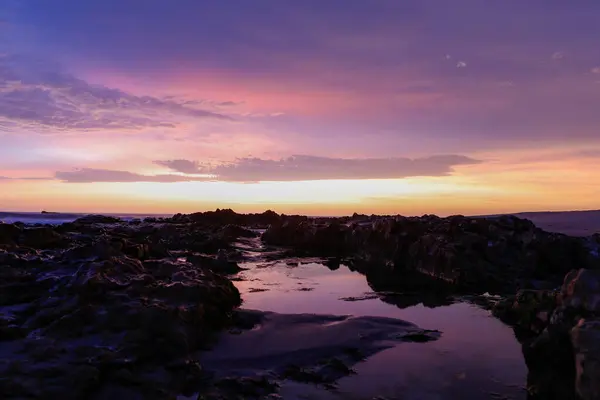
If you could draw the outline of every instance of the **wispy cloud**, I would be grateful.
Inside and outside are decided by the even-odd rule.
[[[188,174],[192,174],[201,173],[200,165],[198,162],[182,159],[175,160],[155,161],[154,160],[154,164],[166,167],[174,171],[183,173]]]
[[[14,177],[0,176],[0,181],[10,181],[29,180],[37,181],[46,180],[51,180],[54,178],[50,177]]]
[[[170,174],[154,175],[146,175],[125,171],[85,168],[72,171],[60,172],[55,172],[55,178],[64,182],[71,183],[111,182],[115,183],[124,182],[159,182],[166,183],[192,181],[207,181],[212,179],[205,177]]]
[[[224,114],[197,108],[193,104],[149,96],[139,96],[117,89],[88,83],[56,68],[27,58],[5,55],[0,57],[0,129],[20,127],[57,130],[138,129],[149,127],[171,128],[177,126],[183,118],[199,119],[211,118],[226,120],[232,119]]]
[[[459,155],[442,155],[415,159],[405,158],[376,158],[354,159],[333,158],[304,155],[297,155],[278,160],[271,160],[256,158],[241,158],[232,163],[217,165],[200,164],[194,161],[182,160],[158,161],[157,164],[165,166],[175,171],[182,172],[213,175],[217,180],[239,182],[270,181],[292,181],[338,179],[394,179],[419,176],[442,176],[450,174],[455,166],[462,165],[477,164],[482,161]]]

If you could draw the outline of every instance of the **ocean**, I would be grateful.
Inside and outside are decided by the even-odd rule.
[[[90,213],[49,213],[27,212],[0,212],[0,222],[8,223],[21,222],[27,224],[49,224],[56,225],[76,220],[76,219],[89,214]],[[120,214],[102,213],[102,215],[117,217],[127,221],[135,219],[142,219],[148,217],[170,217],[174,214]]]

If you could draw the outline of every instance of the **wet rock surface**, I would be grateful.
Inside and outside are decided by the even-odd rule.
[[[523,352],[530,371],[528,381],[532,398],[549,399],[575,399],[580,398],[585,400],[600,399],[600,334],[600,270],[578,269],[568,273],[561,288],[556,290],[521,291],[517,295],[504,299],[493,306],[494,314],[514,327],[516,335],[523,342]]]

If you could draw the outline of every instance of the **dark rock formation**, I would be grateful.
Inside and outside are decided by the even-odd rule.
[[[14,224],[8,224],[0,222],[0,245],[12,245],[18,242],[21,231],[20,227]]]
[[[516,334],[523,344],[523,351],[529,370],[528,384],[533,397],[541,399],[577,399],[576,393],[583,400],[600,400],[600,271],[580,269],[571,271],[566,275],[561,289],[554,291],[523,291],[496,304],[493,310],[494,314],[506,322],[514,326]]]
[[[461,292],[511,292],[531,281],[543,279],[558,283],[569,270],[580,267],[597,268],[600,262],[597,250],[598,244],[588,238],[575,238],[559,234],[545,232],[535,227],[530,221],[508,216],[493,218],[472,218],[460,216],[441,218],[435,216],[378,218],[368,222],[351,222],[343,224],[339,221],[322,224],[308,220],[283,220],[273,225],[261,236],[264,242],[271,245],[292,247],[298,253],[307,255],[340,257],[353,264],[354,268],[366,274],[385,278],[393,273],[410,274],[421,274]]]
[[[232,312],[241,304],[240,294],[230,281],[219,273],[236,271],[237,264],[229,262],[221,250],[237,237],[250,235],[244,228],[226,227],[222,233],[204,229],[191,223],[145,223],[129,224],[109,217],[89,216],[61,226],[28,227],[14,224],[0,224],[0,398],[97,399],[116,398],[169,399],[175,394],[196,392],[206,379],[195,353],[213,343],[215,331],[231,325]],[[209,254],[191,257],[193,263],[174,253],[192,254],[199,249]]]
[[[95,215],[91,214],[77,219],[72,224],[78,225],[101,224],[109,224],[122,222],[122,220],[118,218],[108,216],[100,215]]]
[[[177,214],[172,217],[172,221],[177,222],[188,222],[199,223],[208,226],[217,226],[221,227],[227,225],[238,225],[250,227],[266,227],[279,221],[281,217],[276,213],[270,210],[264,212],[259,214],[239,214],[230,209],[218,209],[215,211],[202,212],[184,215],[185,214]]]

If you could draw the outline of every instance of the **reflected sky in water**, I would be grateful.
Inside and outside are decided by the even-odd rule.
[[[384,396],[389,399],[526,399],[525,387],[527,370],[521,352],[521,347],[510,328],[491,316],[489,312],[471,304],[459,303],[433,308],[426,307],[421,304],[401,309],[374,296],[364,276],[343,266],[334,271],[316,263],[289,265],[284,263],[256,264],[250,263],[242,266],[250,269],[239,274],[245,280],[234,282],[242,293],[245,308],[287,313],[309,313],[381,316],[403,319],[414,323],[425,329],[435,329],[443,332],[441,340],[424,344],[404,343],[375,355],[355,368],[358,374],[339,380],[340,394],[328,394],[326,398],[363,399]],[[346,301],[351,296],[356,301]]]

